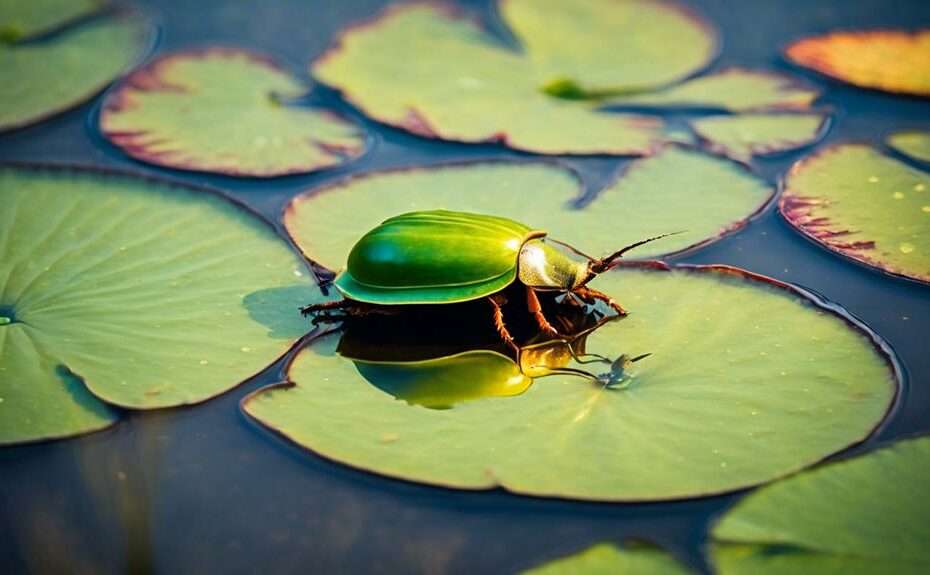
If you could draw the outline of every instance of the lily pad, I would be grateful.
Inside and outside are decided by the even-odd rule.
[[[807,110],[820,94],[817,90],[802,84],[790,77],[774,73],[736,68],[730,68],[719,72],[698,77],[660,91],[615,96],[606,100],[605,105],[659,108],[696,108],[722,110],[734,112],[772,110]]]
[[[865,145],[837,145],[799,161],[790,171],[779,206],[782,214],[797,230],[832,251],[890,273],[930,283],[930,185],[930,174],[916,170]]]
[[[579,553],[549,562],[535,568],[524,571],[523,575],[588,575],[601,574],[605,575],[618,574],[655,575],[683,575],[691,572],[664,551],[646,546],[640,546],[629,549],[621,549],[609,543],[601,543]]]
[[[117,76],[140,59],[152,43],[152,30],[149,23],[136,13],[125,12],[99,17],[78,26],[66,29],[40,41],[13,45],[0,45],[0,74],[4,79],[0,95],[0,131],[29,125],[84,102],[101,90]]]
[[[903,441],[863,456],[818,468],[766,487],[748,496],[727,513],[713,529],[713,556],[719,572],[724,575],[745,573],[867,574],[875,573],[922,574],[930,571],[930,551],[927,546],[930,535],[930,505],[925,494],[926,479],[930,474],[930,438],[919,438]]]
[[[75,169],[3,167],[0,174],[0,315],[8,320],[0,330],[0,444],[64,437],[98,429],[112,423],[117,415],[107,405],[146,409],[197,403],[221,393],[264,368],[293,344],[296,337],[282,337],[254,319],[243,301],[258,290],[303,286],[302,301],[321,299],[303,263],[267,224],[240,206],[213,193],[130,176]]]
[[[715,41],[701,22],[667,2],[599,0],[582,4],[512,0],[501,4],[502,15],[523,43],[523,52],[512,50],[449,7],[439,4],[409,4],[386,11],[376,21],[347,30],[332,49],[312,65],[315,76],[342,92],[346,98],[374,119],[424,136],[464,142],[499,142],[513,148],[548,154],[649,154],[663,139],[660,119],[645,116],[596,113],[588,107],[551,96],[547,93],[591,88],[617,90],[641,89],[672,81],[702,67],[715,53]]]
[[[897,151],[913,159],[927,163],[930,163],[930,133],[926,132],[911,131],[909,132],[899,132],[891,135],[887,140],[888,145]]]
[[[822,36],[806,38],[795,42],[786,49],[786,55],[792,62],[844,82],[862,87],[882,90],[887,92],[925,96],[930,96],[930,29],[912,32],[900,30],[861,31],[835,32]]]
[[[361,153],[364,148],[364,137],[358,128],[330,113],[309,108],[283,104],[282,100],[302,96],[307,88],[267,57],[237,49],[212,48],[164,56],[135,71],[107,97],[100,119],[101,130],[112,142],[137,159],[168,167],[251,176],[274,176],[306,172],[339,164]]]
[[[716,32],[705,20],[683,6],[669,1],[637,0],[592,0],[587,2],[568,4],[560,0],[500,0],[500,14],[524,48],[525,57],[532,63],[536,76],[544,87],[569,82],[586,92],[630,92],[652,89],[682,79],[708,64],[717,53]]]
[[[294,200],[284,215],[286,228],[307,257],[333,270],[341,268],[352,246],[364,233],[386,219],[404,211],[442,208],[492,214],[513,218],[595,255],[610,253],[627,244],[659,234],[685,230],[680,234],[643,246],[631,254],[640,257],[679,251],[708,242],[737,227],[769,201],[773,190],[737,164],[674,146],[652,157],[637,160],[611,185],[579,209],[582,190],[576,174],[554,164],[511,162],[477,163],[379,173],[349,179],[326,188],[311,190]]]
[[[48,32],[65,24],[94,13],[104,6],[106,0],[0,0],[0,41],[12,42]]]
[[[692,120],[692,127],[699,137],[706,142],[711,150],[742,162],[748,162],[753,155],[766,155],[793,150],[813,143],[822,138],[828,124],[828,117],[820,114],[745,114],[734,116],[711,116]]]
[[[566,374],[539,378],[521,395],[470,400],[443,411],[407,404],[364,380],[353,361],[336,353],[339,334],[319,338],[297,355],[289,369],[290,385],[267,387],[242,400],[244,412],[292,441],[330,459],[390,477],[463,489],[503,488],[521,494],[608,501],[665,500],[720,493],[757,484],[797,471],[867,436],[884,416],[896,393],[896,375],[885,353],[859,328],[795,289],[731,268],[651,269],[624,269],[599,276],[595,287],[615,297],[632,312],[627,318],[607,323],[587,336],[586,351],[610,357],[652,355],[630,367],[627,383],[619,390]]]

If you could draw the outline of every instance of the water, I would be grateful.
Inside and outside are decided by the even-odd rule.
[[[597,504],[527,498],[500,492],[468,493],[404,483],[355,471],[294,448],[245,420],[236,403],[250,391],[282,379],[280,364],[205,405],[128,417],[113,429],[82,438],[0,450],[0,572],[63,572],[256,573],[260,572],[435,573],[511,572],[604,541],[620,541],[629,537],[653,540],[698,569],[706,569],[702,553],[708,522],[736,499],[738,495],[660,504]],[[853,452],[896,438],[930,431],[930,356],[925,352],[930,312],[930,288],[880,274],[833,256],[792,231],[771,207],[741,232],[674,261],[731,264],[805,286],[840,304],[881,334],[896,349],[908,377],[899,405],[877,435]],[[853,2],[788,0],[735,3],[724,0],[690,1],[722,30],[724,49],[714,68],[736,65],[790,71],[825,88],[823,103],[837,112],[826,142],[861,141],[876,143],[896,128],[930,128],[930,101],[849,88],[793,69],[780,60],[775,49],[800,36],[841,28],[895,26],[913,28],[930,26],[930,3],[920,0],[857,0]],[[91,126],[97,100],[35,127],[0,136],[0,159],[77,162],[126,168],[224,188],[272,220],[298,191],[357,172],[465,159],[527,156],[492,146],[470,146],[427,141],[366,121],[326,90],[313,98],[361,121],[372,134],[372,150],[358,162],[324,173],[262,181],[157,170],[129,159],[100,139]],[[366,0],[348,2],[183,0],[148,1],[164,27],[159,52],[209,43],[232,44],[273,53],[298,75],[329,43],[337,30],[378,10],[385,2]],[[626,164],[619,158],[565,159],[582,173],[592,194]],[[772,182],[803,152],[755,162],[755,171]],[[507,40],[488,1],[470,1],[465,6]]]

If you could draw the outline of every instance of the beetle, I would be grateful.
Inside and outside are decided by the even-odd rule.
[[[501,339],[516,352],[520,351],[505,324],[501,306],[507,301],[501,291],[517,282],[525,287],[527,307],[541,330],[552,337],[559,334],[545,317],[537,295],[540,291],[564,293],[590,304],[600,299],[622,317],[628,312],[608,295],[586,285],[598,275],[611,268],[624,253],[638,246],[672,235],[665,234],[633,243],[603,258],[594,258],[569,245],[547,237],[546,232],[504,217],[448,210],[429,210],[404,213],[386,220],[360,238],[349,254],[346,267],[332,282],[345,299],[301,307],[302,315],[317,315],[317,320],[374,313],[390,313],[394,306],[458,303],[485,298],[490,304],[493,322]],[[587,261],[574,260],[556,246],[564,247]]]

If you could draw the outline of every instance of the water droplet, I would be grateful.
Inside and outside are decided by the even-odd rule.
[[[907,242],[903,242],[899,244],[899,249],[902,253],[907,254],[912,252],[916,249],[913,243]]]
[[[914,190],[920,192],[925,190],[926,188],[924,184],[917,184],[914,186]]]
[[[757,410],[753,410],[749,413],[754,416],[759,414],[759,411]]]
[[[879,182],[879,178],[876,176],[871,176],[867,179],[871,183],[875,183]]]
[[[0,325],[6,325],[12,323],[12,322],[11,318],[4,316],[0,316]]]
[[[921,209],[923,212],[930,213],[930,205],[923,205]]]
[[[893,198],[899,200],[904,198],[906,196],[901,192],[894,192],[892,195]]]
[[[727,467],[727,462],[721,462],[720,465],[721,468],[723,468]]]
[[[246,346],[242,346],[244,347],[241,347],[241,351],[246,353],[251,351],[251,348]]]
[[[1,404],[4,400],[4,398],[0,397],[0,402]]]
[[[200,360],[199,363],[201,365],[206,365],[210,362],[208,360],[202,359],[204,360]]]
[[[297,277],[302,277],[303,275],[303,273],[299,270],[295,269],[293,272],[293,274]]]

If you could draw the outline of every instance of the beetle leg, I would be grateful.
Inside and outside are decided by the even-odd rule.
[[[607,295],[597,290],[585,286],[581,286],[574,289],[573,291],[583,299],[588,299],[599,300],[605,303],[617,312],[621,316],[625,316],[629,314],[622,306]]]
[[[551,336],[557,336],[558,332],[548,321],[543,313],[541,305],[534,289],[530,286],[526,286],[527,296],[527,303],[529,311],[533,314],[540,328],[546,333]]]
[[[300,313],[305,317],[312,314],[334,310],[340,310],[348,308],[351,306],[352,302],[345,300],[341,300],[339,301],[334,301],[304,306],[300,308]]]
[[[488,300],[493,309],[493,318],[495,327],[502,340],[517,353],[520,351],[513,338],[506,327],[503,317],[503,313],[501,307],[501,303],[497,296],[489,296]]]

